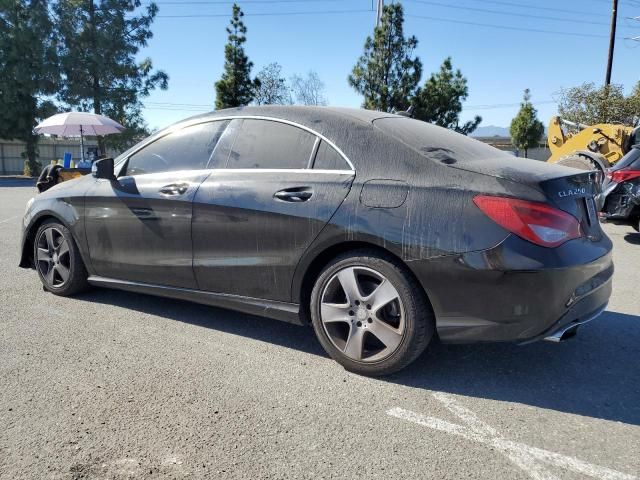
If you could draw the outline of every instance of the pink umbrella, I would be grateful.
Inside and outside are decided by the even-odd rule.
[[[38,125],[34,129],[36,133],[45,133],[62,136],[80,136],[81,140],[82,160],[84,160],[84,150],[83,135],[96,136],[100,136],[120,133],[125,130],[125,127],[105,116],[87,112],[68,112],[54,115],[44,120]]]

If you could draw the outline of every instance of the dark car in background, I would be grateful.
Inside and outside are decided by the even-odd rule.
[[[619,223],[630,224],[638,231],[640,231],[640,145],[635,145],[623,158],[612,167],[607,170],[603,186],[604,203],[601,213],[604,219]]]
[[[612,244],[599,225],[594,202],[595,174],[513,157],[468,137],[403,116],[363,110],[313,107],[249,107],[215,112],[186,120],[157,133],[118,157],[97,162],[92,175],[58,184],[30,201],[24,216],[20,266],[35,268],[46,290],[59,295],[71,295],[93,285],[200,302],[311,326],[328,354],[349,370],[370,375],[391,374],[415,360],[436,336],[443,342],[512,341],[522,343],[544,338],[559,341],[604,310],[611,292]]]

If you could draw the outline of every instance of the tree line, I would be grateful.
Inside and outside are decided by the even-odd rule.
[[[114,119],[126,127],[125,134],[98,139],[100,148],[104,152],[105,145],[121,150],[149,132],[142,116],[143,101],[155,89],[168,89],[169,75],[155,68],[150,58],[139,59],[139,54],[153,36],[151,27],[158,12],[156,3],[139,0],[0,0],[0,138],[18,139],[25,142],[25,174],[38,174],[37,135],[32,131],[38,121],[59,111],[72,110],[94,111]],[[404,12],[400,2],[384,6],[380,24],[365,41],[362,55],[357,60],[347,80],[350,86],[363,97],[363,108],[389,112],[401,112],[411,109],[412,117],[466,134],[473,132],[482,120],[478,116],[467,122],[460,121],[463,104],[469,94],[467,79],[449,57],[444,59],[439,70],[433,73],[420,85],[423,69],[421,59],[415,53],[419,39],[404,34]],[[220,79],[214,84],[216,109],[256,104],[288,104],[323,105],[327,103],[324,84],[315,71],[285,78],[277,61],[266,65],[253,77],[253,66],[244,49],[247,31],[241,8],[234,3],[227,29],[228,40],[224,48],[224,68]],[[640,82],[630,96],[625,96],[621,86],[598,88],[590,84],[561,91],[558,112],[570,121],[588,124],[607,122],[637,124],[640,113]],[[511,131],[514,144],[525,151],[539,141],[544,129],[539,121],[527,89],[520,111],[513,121]]]

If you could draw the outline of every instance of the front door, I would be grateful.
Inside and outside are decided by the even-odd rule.
[[[131,155],[115,181],[99,180],[88,191],[85,204],[86,232],[92,266],[97,275],[110,278],[186,288],[198,288],[193,274],[191,225],[194,198],[200,184],[211,172],[207,167],[210,156],[220,135],[228,122],[210,122],[183,128],[163,136]]]

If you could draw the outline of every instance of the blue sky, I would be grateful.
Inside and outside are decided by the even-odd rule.
[[[555,111],[558,90],[587,82],[603,83],[605,74],[611,6],[611,0],[536,0],[402,0],[405,10],[405,35],[416,35],[419,41],[417,53],[424,65],[423,81],[448,55],[453,58],[454,67],[460,68],[468,79],[470,92],[463,114],[463,120],[478,114],[483,117],[482,125],[507,126],[517,111],[524,88],[530,88],[541,119],[545,124]],[[281,65],[286,76],[316,70],[326,85],[326,95],[331,105],[359,107],[363,99],[349,87],[346,79],[362,50],[366,36],[372,34],[375,18],[371,0],[239,0],[248,30],[246,52],[254,63],[254,76],[263,65],[276,61]],[[150,127],[155,129],[200,112],[213,109],[215,95],[213,84],[221,75],[224,59],[224,46],[232,2],[220,0],[178,1],[156,0],[161,10],[153,26],[154,37],[141,53],[152,58],[155,66],[166,71],[170,77],[169,90],[155,92],[145,100],[144,116]],[[628,92],[640,78],[640,43],[623,39],[640,35],[640,21],[626,18],[640,16],[640,0],[620,0],[618,36],[612,82],[623,84]]]

